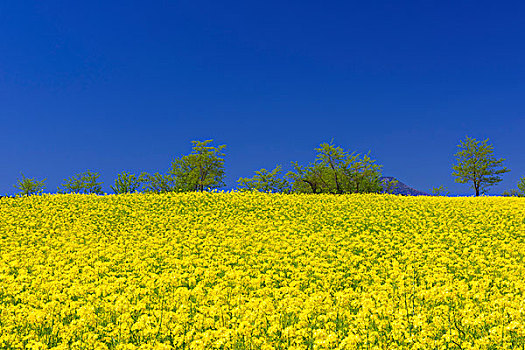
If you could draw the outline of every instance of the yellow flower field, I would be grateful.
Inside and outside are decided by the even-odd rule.
[[[50,195],[0,199],[0,349],[523,349],[525,345],[525,199],[490,197],[486,198],[405,197],[386,195],[290,195],[229,192],[215,193],[106,195]]]

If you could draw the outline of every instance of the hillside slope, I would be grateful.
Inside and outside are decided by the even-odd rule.
[[[415,189],[405,184],[393,177],[389,176],[384,176],[386,177],[381,177],[381,180],[385,180],[390,181],[394,179],[398,181],[397,185],[394,187],[393,194],[405,195],[414,196],[426,195],[428,196],[430,194]]]

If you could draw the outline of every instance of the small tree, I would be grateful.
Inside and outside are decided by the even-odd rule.
[[[133,193],[139,188],[141,184],[138,178],[134,174],[130,174],[126,172],[121,172],[115,180],[114,186],[111,186],[111,188],[116,194],[129,193]]]
[[[158,173],[151,175],[146,172],[144,172],[139,176],[138,180],[143,186],[145,192],[154,193],[160,193],[173,192],[177,190],[177,186],[173,177],[169,174],[165,175]]]
[[[508,191],[504,191],[503,194],[503,196],[508,196],[525,197],[525,175],[524,177],[520,178],[517,185],[518,189],[512,189]]]
[[[169,173],[175,179],[176,187],[182,191],[198,191],[202,192],[206,189],[218,188],[224,185],[223,179],[225,175],[224,168],[224,153],[220,152],[227,146],[221,145],[217,147],[207,146],[214,140],[206,140],[204,141],[191,141],[193,145],[191,154],[174,160],[172,167]]]
[[[58,187],[58,193],[74,193],[97,194],[102,194],[102,190],[101,187],[102,183],[96,181],[100,176],[100,174],[92,172],[88,170],[87,172],[80,173],[65,180],[65,183]]]
[[[354,153],[350,154],[342,149],[341,147],[337,147],[331,143],[322,143],[319,148],[315,149],[318,153],[315,161],[307,166],[301,166],[296,162],[291,162],[294,170],[286,175],[293,181],[292,190],[301,193],[331,193],[335,194],[352,193],[380,193],[383,189],[381,182],[381,166],[376,164],[374,160],[370,158],[368,154],[362,156]]]
[[[292,162],[292,164],[294,171],[289,171],[286,175],[292,182],[292,192],[301,193],[312,193],[314,194],[327,193],[330,187],[330,180],[331,178],[327,168],[318,163],[311,163],[307,166],[301,166],[296,162]]]
[[[450,194],[450,193],[447,188],[442,185],[438,186],[440,187],[433,187],[431,190],[431,194],[434,196],[446,196]]]
[[[341,147],[336,147],[332,144],[333,140],[330,144],[326,143],[322,143],[319,148],[314,148],[318,153],[317,158],[317,162],[326,168],[325,174],[329,176],[328,181],[333,184],[333,188],[329,191],[338,194],[342,194],[345,192],[343,186],[343,181],[341,172],[341,168],[348,164],[348,153],[344,151]]]
[[[512,190],[504,191],[502,194],[502,196],[517,197],[522,197],[524,196],[520,191],[515,189],[510,189]]]
[[[361,159],[359,154],[355,155],[355,158],[349,158],[349,164],[344,168],[344,172],[347,173],[348,181],[353,184],[351,193],[379,193],[384,188],[381,184],[381,170],[382,166],[375,164],[375,160],[371,159],[368,152],[368,154],[363,155]],[[392,180],[396,182],[392,186],[396,185],[398,180]]]
[[[383,193],[393,194],[394,190],[399,182],[397,179],[393,178],[383,178],[381,181],[381,182],[383,189]]]
[[[41,194],[45,187],[45,183],[46,179],[39,181],[34,178],[29,178],[25,177],[23,173],[21,173],[22,178],[17,180],[17,184],[13,186],[20,190],[19,196],[27,196],[37,194]]]
[[[525,197],[525,176],[523,177],[521,177],[517,185],[518,188]]]
[[[241,178],[237,181],[241,189],[254,190],[263,192],[267,192],[288,193],[290,190],[290,185],[286,179],[279,178],[278,176],[281,172],[282,168],[279,164],[275,169],[269,172],[264,168],[258,171],[255,171],[254,177],[250,178]]]
[[[511,171],[501,165],[504,160],[503,158],[497,159],[493,156],[493,146],[488,143],[488,139],[481,142],[473,138],[467,136],[465,140],[461,140],[459,146],[459,151],[455,154],[457,165],[453,165],[453,171],[452,175],[456,177],[455,182],[462,183],[471,183],[472,187],[475,191],[475,196],[486,193],[488,188],[502,181],[499,175]]]

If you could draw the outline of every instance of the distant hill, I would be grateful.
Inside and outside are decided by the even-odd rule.
[[[394,189],[392,193],[394,194],[412,196],[428,195],[430,194],[415,189],[410,187],[398,180],[398,182]],[[395,179],[394,177],[386,176],[385,177],[381,177],[381,180],[384,180],[389,181]]]

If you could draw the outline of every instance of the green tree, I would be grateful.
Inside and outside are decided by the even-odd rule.
[[[36,194],[41,194],[45,187],[45,183],[46,179],[39,181],[34,178],[29,178],[25,177],[23,173],[21,173],[22,178],[17,180],[17,184],[13,186],[20,190],[19,196],[26,196]]]
[[[301,166],[296,162],[292,162],[293,171],[288,172],[286,175],[292,182],[292,192],[301,193],[312,193],[314,194],[327,193],[331,186],[329,177],[330,175],[327,168],[320,164],[315,162],[305,166]]]
[[[381,166],[376,164],[374,160],[370,158],[369,154],[362,155],[354,153],[349,154],[340,147],[335,146],[332,142],[330,144],[326,143],[322,143],[320,147],[316,148],[317,154],[315,161],[306,166],[301,166],[296,162],[292,162],[293,170],[286,175],[292,180],[292,191],[302,193],[331,193],[335,194],[352,193],[367,193],[371,192],[378,193],[382,191],[383,187],[381,181]]]
[[[284,178],[279,178],[279,174],[282,172],[282,168],[279,164],[275,169],[270,172],[264,168],[258,171],[255,171],[255,175],[251,178],[239,178],[238,182],[241,189],[248,190],[255,190],[263,192],[269,192],[286,193],[290,192],[290,185],[288,181]]]
[[[499,175],[511,171],[502,166],[504,158],[496,159],[493,155],[493,146],[488,143],[488,139],[481,141],[471,138],[467,136],[465,140],[461,140],[458,146],[459,150],[455,155],[457,164],[453,166],[453,171],[452,175],[456,177],[454,182],[463,183],[471,183],[472,187],[475,191],[475,196],[486,193],[489,187],[503,181]]]
[[[382,166],[375,164],[375,160],[371,159],[369,153],[364,155],[360,158],[360,154],[352,155],[348,159],[348,164],[343,169],[343,171],[347,176],[350,186],[351,193],[380,193],[383,189],[381,178],[381,172]],[[392,180],[396,183],[388,184],[394,186],[397,184],[397,180]]]
[[[174,179],[172,175],[168,174],[164,175],[159,173],[158,172],[152,175],[147,173],[148,172],[143,172],[138,179],[139,183],[141,183],[144,188],[144,192],[155,193],[160,193],[173,192],[177,190],[177,186]]]
[[[445,196],[450,194],[450,193],[447,188],[442,185],[441,185],[437,187],[433,187],[431,190],[431,194],[434,196]]]
[[[100,176],[100,174],[89,171],[80,173],[65,180],[63,184],[58,187],[58,193],[74,193],[97,194],[103,194],[101,187],[102,182],[97,182],[97,180]]]
[[[503,194],[503,196],[508,196],[525,197],[525,176],[521,178],[520,179],[517,185],[518,189],[512,189],[508,191],[504,191]]]
[[[512,190],[504,191],[502,194],[502,196],[518,197],[522,197],[524,196],[520,191],[515,189],[510,189]]]
[[[385,193],[392,194],[394,190],[399,182],[397,179],[393,178],[383,178],[381,181],[381,183],[383,188],[383,192]]]
[[[338,194],[343,194],[345,191],[343,187],[344,185],[342,170],[347,168],[349,155],[341,147],[337,147],[332,144],[333,140],[330,144],[326,143],[322,143],[319,147],[314,149],[318,152],[316,161],[322,166],[326,168],[325,173],[325,177],[328,176],[325,180],[329,181],[330,192]]]
[[[523,177],[521,177],[517,185],[518,188],[525,197],[525,176]]]
[[[224,153],[220,152],[227,146],[221,145],[216,147],[212,146],[207,146],[214,140],[206,140],[204,141],[191,141],[193,145],[191,154],[175,159],[172,163],[172,167],[169,173],[175,180],[175,187],[182,191],[203,191],[224,186]]]
[[[140,188],[141,183],[138,178],[134,175],[126,172],[121,172],[118,176],[114,184],[111,188],[116,194],[128,193],[132,193],[136,191],[136,190]]]

